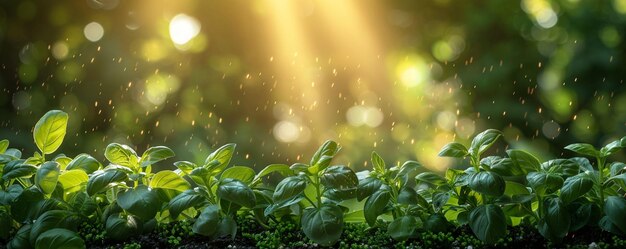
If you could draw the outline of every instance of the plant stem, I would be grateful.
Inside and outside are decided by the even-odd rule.
[[[314,177],[315,181],[314,183],[316,190],[316,194],[318,205],[317,207],[320,208],[322,205],[321,195],[322,195],[320,187],[320,178],[318,174],[317,173]]]

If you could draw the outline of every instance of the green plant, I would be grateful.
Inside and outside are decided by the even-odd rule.
[[[401,166],[395,166],[388,169],[383,159],[374,151],[370,157],[374,167],[372,172],[365,172],[368,176],[360,180],[357,193],[357,200],[360,201],[366,199],[363,212],[365,219],[370,226],[374,226],[379,215],[386,213],[391,213],[392,219],[387,228],[389,235],[397,240],[405,240],[416,236],[418,229],[421,229],[423,225],[419,204],[427,205],[426,200],[416,192],[414,188],[409,185],[409,176],[413,174],[421,165],[415,161],[407,161]]]
[[[183,192],[170,200],[167,206],[171,217],[175,219],[181,215],[189,218],[194,217],[196,212],[201,211],[193,225],[193,231],[198,234],[213,237],[220,237],[228,235],[234,237],[237,232],[237,224],[234,218],[241,207],[252,208],[256,205],[256,197],[249,185],[256,174],[250,167],[238,166],[227,168],[235,149],[235,144],[227,144],[217,149],[207,157],[203,165],[199,166],[187,161],[176,162],[177,172],[188,177],[194,188]]]
[[[327,141],[316,152],[308,165],[300,163],[293,164],[290,168],[293,172],[293,176],[286,177],[278,183],[272,197],[273,204],[269,205],[265,210],[265,215],[273,214],[278,210],[287,208],[297,203],[298,210],[297,214],[300,218],[300,225],[302,230],[308,238],[321,245],[332,245],[339,239],[343,230],[344,218],[344,211],[339,204],[344,200],[354,198],[359,180],[353,170],[346,166],[338,165],[330,166],[331,161],[340,148],[334,141]]]
[[[577,210],[577,214],[582,213],[581,217],[585,223],[580,224],[581,227],[590,223],[594,226],[596,222],[602,229],[613,233],[622,235],[626,234],[626,216],[623,211],[626,207],[625,188],[626,190],[626,164],[617,161],[607,166],[607,158],[626,146],[626,136],[608,144],[598,150],[589,144],[582,143],[570,144],[564,148],[595,159],[595,169],[586,158],[574,158],[579,164],[584,172],[571,178],[566,180],[565,184],[561,192],[561,198],[565,202],[583,196],[587,197],[593,203],[587,203],[580,205]],[[576,180],[568,181],[573,178]],[[598,222],[598,217],[601,217]]]
[[[424,173],[417,175],[416,179],[418,183],[426,183],[435,186],[443,191],[434,194],[432,200],[438,207],[447,204],[456,205],[451,208],[458,212],[458,221],[462,224],[467,222],[476,236],[483,241],[492,244],[506,235],[507,218],[501,206],[503,205],[501,197],[505,195],[507,184],[499,169],[506,167],[508,160],[497,157],[488,157],[481,160],[481,155],[494,144],[501,135],[500,131],[490,129],[476,135],[472,140],[469,148],[458,142],[450,143],[443,147],[438,156],[461,158],[469,158],[470,166],[466,171],[447,171],[447,179]]]

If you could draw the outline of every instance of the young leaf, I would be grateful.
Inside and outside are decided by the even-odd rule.
[[[601,153],[594,148],[593,145],[582,143],[574,143],[576,144],[571,144],[565,147],[565,149],[584,155],[592,157],[597,157],[601,156]]]
[[[128,190],[124,192],[118,194],[117,202],[120,207],[132,214],[140,218],[145,221],[149,220],[155,217],[161,206],[161,201],[155,191],[153,191],[144,185],[139,185],[137,188]]]
[[[36,124],[33,132],[35,143],[39,149],[43,154],[50,154],[57,150],[61,145],[66,134],[66,131],[68,119],[68,114],[64,112],[57,110],[51,110],[45,114]]]
[[[564,203],[568,204],[577,198],[587,193],[593,186],[593,181],[591,177],[588,173],[583,173],[570,177],[566,179],[561,190],[560,196]]]
[[[556,174],[541,172],[530,172],[526,177],[529,186],[540,196],[544,196],[545,194],[549,194],[554,192],[562,187],[564,182],[563,178]]]
[[[7,149],[9,145],[9,141],[6,139],[2,139],[4,140],[0,140],[0,154],[4,154]]]
[[[468,150],[463,144],[456,142],[453,142],[446,144],[441,150],[438,155],[438,156],[443,157],[448,157],[463,158],[468,155]]]
[[[81,169],[88,174],[90,174],[94,172],[102,167],[101,163],[91,156],[87,154],[80,154],[70,161],[66,167],[66,171],[67,170]]]
[[[44,194],[48,195],[52,193],[56,187],[60,173],[57,163],[53,161],[49,161],[40,166],[35,176],[35,184],[41,189]]]
[[[372,152],[371,156],[371,160],[373,164],[374,168],[374,170],[380,174],[382,174],[384,173],[386,169],[386,165],[384,161],[376,152]]]
[[[306,186],[305,180],[300,177],[296,176],[291,176],[293,177],[288,177],[279,182],[277,186],[273,195],[273,201],[278,202],[283,201],[297,195],[301,194],[304,190]]]
[[[149,188],[157,188],[164,189],[173,190],[181,192],[187,190],[191,188],[190,184],[186,181],[180,176],[174,172],[169,170],[160,171],[153,176],[149,184]]]
[[[404,216],[397,218],[388,225],[387,231],[390,236],[394,239],[398,241],[403,241],[416,236],[417,234],[417,230],[423,226],[421,220],[413,216]]]
[[[218,224],[220,220],[219,207],[215,205],[210,205],[203,209],[200,215],[195,222],[192,228],[193,232],[201,235],[208,236],[212,236],[216,232],[218,228]]]
[[[158,162],[175,156],[174,152],[170,149],[168,147],[162,146],[154,146],[156,147],[151,147],[145,151],[142,155],[140,160],[139,163],[141,167],[146,167],[150,165],[152,165]]]
[[[600,154],[603,157],[607,157],[620,150],[623,146],[620,140],[616,140],[608,144],[602,148],[601,147]]]
[[[190,174],[194,169],[198,167],[196,164],[186,161],[177,161],[179,162],[175,162],[174,164],[179,170],[185,174]]]
[[[426,183],[432,186],[439,186],[444,185],[447,183],[446,179],[438,174],[431,172],[424,172],[419,174],[415,177],[417,184]]]
[[[132,169],[136,169],[139,167],[138,162],[138,157],[135,151],[129,146],[116,143],[111,143],[106,147],[105,152],[105,156],[111,163],[127,167]]]
[[[616,226],[624,233],[626,233],[626,213],[623,211],[626,210],[626,201],[623,197],[615,196],[609,196],[606,200],[604,207],[605,213],[609,220]]]
[[[468,152],[477,158],[479,156],[490,147],[495,143],[495,141],[503,134],[499,131],[494,129],[488,129],[476,135],[472,141]]]
[[[221,199],[226,200],[245,207],[251,208],[255,206],[256,200],[254,192],[244,183],[240,181],[235,179],[228,178],[223,180],[218,187],[217,192],[217,196]]]
[[[35,245],[35,249],[81,249],[85,248],[85,244],[81,237],[74,232],[73,231],[61,228],[54,228],[40,234],[37,239]]]
[[[332,158],[338,152],[340,147],[338,146],[336,142],[329,140],[328,140],[321,146],[319,148],[316,152],[312,158],[310,162],[310,166],[315,166],[316,164],[320,164],[323,156],[329,157]],[[319,170],[323,169],[321,166]]]
[[[219,148],[210,154],[206,159],[204,165],[208,169],[213,172],[220,172],[227,167],[234,153],[235,148],[237,144],[231,143],[223,146]]]
[[[410,161],[406,161],[400,168],[395,178],[398,179],[398,178],[403,176],[407,176],[422,166],[419,162],[408,160]]]
[[[225,179],[229,178],[234,179],[241,181],[246,184],[251,184],[255,176],[255,172],[252,168],[243,166],[234,166],[227,169],[221,174],[220,179],[224,180]]]
[[[313,241],[323,246],[331,246],[340,238],[343,228],[343,212],[338,206],[331,204],[325,204],[318,208],[309,208],[305,209],[302,215],[301,222],[302,229],[306,236]]]
[[[490,204],[478,206],[469,213],[469,223],[470,227],[474,233],[479,239],[488,244],[495,244],[498,240],[506,235],[507,224],[505,214],[499,206]]]
[[[382,185],[383,187],[377,191],[372,194],[366,201],[364,205],[364,215],[367,222],[370,226],[374,226],[376,222],[378,216],[384,213],[386,207],[391,197],[390,189],[387,185]]]
[[[262,169],[254,178],[250,186],[254,187],[260,183],[261,183],[263,177],[265,177],[272,173],[276,172],[280,174],[284,177],[292,176],[294,174],[293,172],[288,165],[282,164],[271,164]]]

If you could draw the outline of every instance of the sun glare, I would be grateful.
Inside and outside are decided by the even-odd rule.
[[[193,17],[189,16],[185,14],[178,14],[170,21],[169,28],[170,37],[173,42],[177,45],[184,45],[186,44],[200,33],[201,25],[199,21]]]

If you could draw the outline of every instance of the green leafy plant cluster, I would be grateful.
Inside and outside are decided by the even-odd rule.
[[[626,235],[626,164],[619,162],[608,163],[610,156],[626,146],[626,137],[598,149],[588,144],[573,144],[564,148],[584,156],[541,162],[528,152],[516,149],[506,150],[506,156],[484,156],[502,135],[499,131],[490,129],[478,134],[468,146],[454,142],[447,145],[440,151],[439,156],[459,158],[468,166],[466,170],[449,169],[442,175],[428,171],[416,161],[407,161],[401,165],[389,166],[376,152],[372,153],[372,170],[356,172],[347,166],[331,164],[340,148],[334,141],[326,141],[313,155],[308,163],[272,164],[258,172],[247,166],[229,166],[235,150],[235,144],[227,144],[210,153],[203,162],[178,161],[173,163],[176,169],[153,172],[153,166],[175,156],[172,150],[163,146],[152,147],[140,154],[126,144],[110,143],[104,153],[106,164],[87,154],[80,154],[74,157],[56,153],[66,134],[68,115],[62,111],[54,110],[45,114],[34,127],[33,134],[38,151],[23,160],[21,150],[10,148],[7,140],[0,141],[0,228],[0,238],[8,241],[7,248],[85,248],[86,243],[108,239],[123,241],[137,235],[148,233],[163,224],[173,222],[185,224],[163,232],[172,246],[178,245],[182,237],[195,233],[210,238],[235,237],[242,224],[249,230],[250,223],[239,224],[242,216],[254,217],[256,226],[286,230],[299,229],[310,241],[323,246],[335,245],[341,239],[347,224],[359,224],[383,231],[398,242],[421,236],[426,232],[441,234],[465,225],[485,244],[495,244],[506,236],[508,227],[522,225],[535,227],[545,239],[558,243],[569,233],[585,227],[597,227],[620,236]],[[254,238],[263,246],[280,246],[279,242],[269,239]],[[267,180],[268,176],[277,174],[282,177],[276,185]],[[88,224],[95,219],[102,227]],[[78,235],[79,227],[88,233]],[[352,229],[346,236],[355,236]]]

